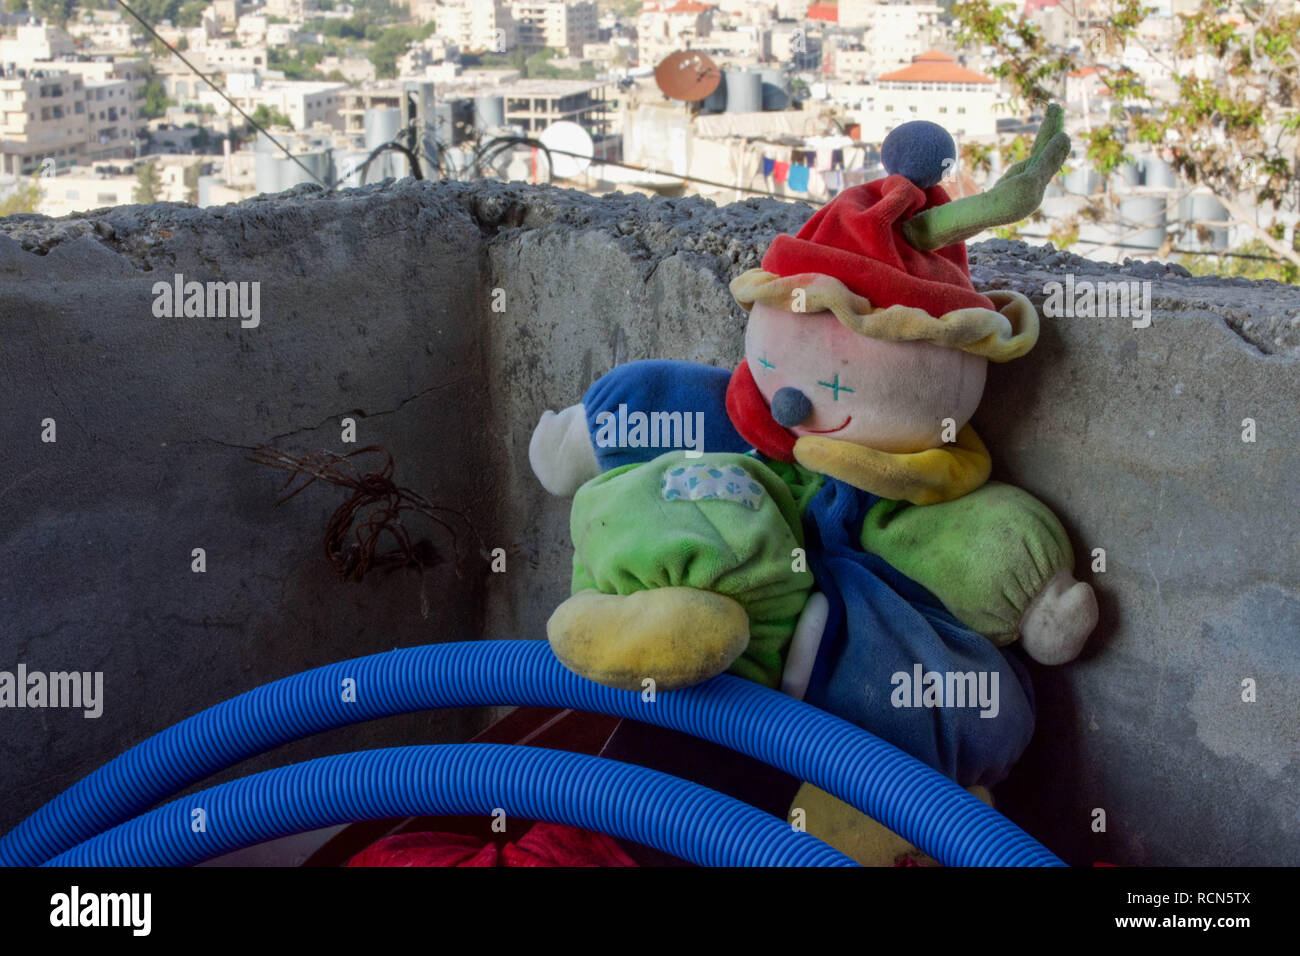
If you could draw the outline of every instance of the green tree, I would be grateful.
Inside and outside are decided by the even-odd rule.
[[[136,170],[137,183],[133,192],[133,198],[136,203],[148,204],[158,202],[162,188],[162,180],[160,171],[155,163],[149,162],[138,166]]]
[[[174,100],[167,98],[162,82],[156,76],[150,76],[146,83],[144,91],[144,100],[139,114],[145,118],[157,118],[163,116],[169,106],[176,105]]]
[[[280,111],[270,108],[264,103],[260,103],[250,115],[256,124],[264,128],[275,126],[282,126],[292,129],[293,125],[291,119]]]
[[[76,0],[30,0],[28,6],[32,13],[38,16],[41,20],[63,27],[72,18],[77,6]]]
[[[959,0],[950,10],[959,28],[958,43],[992,47],[999,62],[991,71],[1010,85],[1017,104],[1040,106],[1062,94],[1067,73],[1085,67],[1096,68],[1114,103],[1107,118],[1079,135],[1085,155],[1099,174],[1107,175],[1133,159],[1134,147],[1162,149],[1186,185],[1205,185],[1264,248],[1300,267],[1300,238],[1292,226],[1290,241],[1282,224],[1297,204],[1297,136],[1300,132],[1300,14],[1292,5],[1243,0],[1227,18],[1208,0],[1196,12],[1179,15],[1173,51],[1152,50],[1138,27],[1157,9],[1137,0],[1111,0],[1110,17],[1098,24],[1083,51],[1065,51],[1050,46],[1040,28],[1013,6],[990,0]],[[1177,91],[1171,102],[1152,90],[1137,72],[1123,63],[1122,50],[1136,46],[1169,70]],[[1245,208],[1251,198],[1258,208]]]
[[[176,25],[183,27],[195,27],[200,26],[203,12],[211,4],[206,0],[186,0],[179,7],[176,14]]]
[[[0,198],[0,218],[18,214],[36,213],[41,197],[41,193],[38,183],[38,176],[31,176],[27,182],[21,183],[14,189]]]

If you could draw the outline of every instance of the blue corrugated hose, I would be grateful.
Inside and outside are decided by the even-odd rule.
[[[349,821],[429,814],[490,815],[499,808],[509,817],[563,823],[625,838],[703,866],[854,866],[852,860],[819,840],[760,810],[700,785],[642,767],[586,755],[522,746],[464,744],[379,749],[322,758],[269,771],[193,793],[132,820],[55,857],[48,866],[184,866],[286,835]]]
[[[660,694],[649,703],[639,693],[612,689],[582,678],[562,667],[544,640],[459,642],[402,649],[320,667],[264,685],[203,711],[142,742],[65,791],[0,839],[0,865],[35,865],[129,818],[197,781],[256,754],[321,731],[381,717],[430,708],[501,705],[564,707],[625,717],[689,733],[752,756],[847,801],[945,865],[1063,865],[1060,860],[1000,814],[933,769],[857,727],[791,697],[734,676],[722,675],[695,687]]]

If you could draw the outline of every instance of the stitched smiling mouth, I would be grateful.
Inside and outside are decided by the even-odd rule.
[[[812,434],[828,434],[840,431],[847,427],[852,420],[851,414],[841,425],[835,428],[822,430],[809,429],[805,428],[804,430]]]

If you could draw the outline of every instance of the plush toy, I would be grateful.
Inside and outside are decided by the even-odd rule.
[[[811,217],[796,236],[777,236],[758,268],[734,279],[731,292],[748,314],[743,361],[733,373],[683,362],[649,361],[619,366],[592,385],[579,405],[543,416],[529,445],[533,470],[552,493],[574,493],[570,530],[575,548],[572,593],[547,623],[550,644],[565,666],[597,682],[628,689],[685,687],[726,670],[794,694],[883,737],[967,787],[993,785],[1005,776],[1032,736],[1034,706],[1027,671],[1008,645],[1016,641],[1041,664],[1061,664],[1076,657],[1098,619],[1094,592],[1074,579],[1071,542],[1051,511],[1023,490],[990,480],[990,455],[968,422],[982,398],[987,363],[1012,361],[1035,345],[1037,311],[1019,292],[974,290],[963,241],[984,229],[1030,215],[1070,150],[1059,109],[1051,106],[1030,155],[985,193],[951,201],[938,183],[957,156],[950,137],[934,124],[905,124],[888,137],[881,152],[889,176],[845,191]]]

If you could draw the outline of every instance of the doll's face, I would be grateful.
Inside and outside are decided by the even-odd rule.
[[[957,430],[966,424],[978,405],[986,378],[987,359],[923,342],[890,342],[866,337],[847,328],[830,312],[794,313],[758,303],[752,306],[746,332],[745,355],[760,392],[771,407],[777,392],[784,388],[798,389],[810,403],[810,413],[795,425],[782,422],[796,436],[819,434],[886,452],[901,453],[921,451],[943,445],[944,419],[954,419]],[[791,392],[779,404],[788,420]]]

